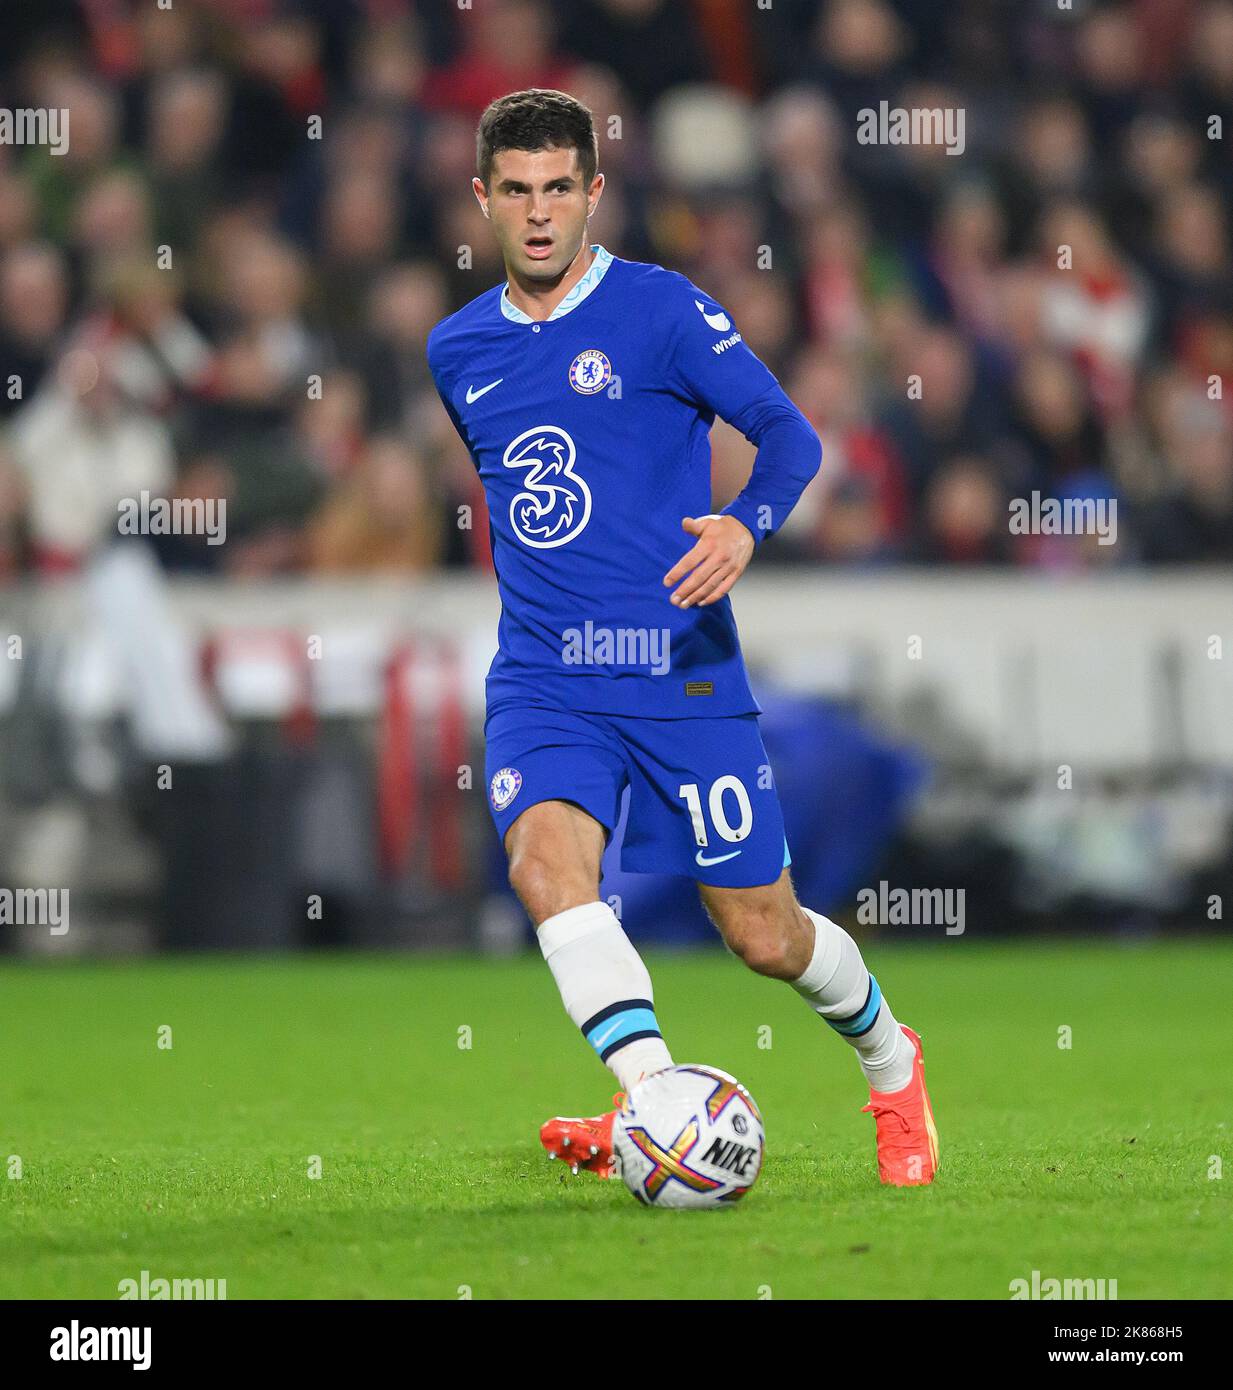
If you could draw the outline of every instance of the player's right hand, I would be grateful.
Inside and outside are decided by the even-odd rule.
[[[682,522],[683,530],[699,538],[697,542],[666,575],[663,582],[665,586],[680,585],[670,596],[670,601],[678,607],[705,606],[718,601],[728,593],[747,566],[754,550],[754,540],[747,527],[730,515],[709,515],[701,518],[685,517]]]

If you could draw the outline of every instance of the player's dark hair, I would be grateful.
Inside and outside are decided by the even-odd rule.
[[[576,149],[585,187],[589,187],[598,168],[598,144],[591,111],[584,105],[564,92],[545,89],[528,89],[503,96],[493,101],[483,113],[477,130],[477,170],[482,183],[488,189],[495,155],[502,150],[539,151],[549,149]]]

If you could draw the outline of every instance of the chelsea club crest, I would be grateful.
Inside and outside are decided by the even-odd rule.
[[[514,800],[522,786],[522,776],[516,769],[503,768],[492,776],[490,787],[490,796],[495,810],[502,811]]]
[[[611,380],[612,372],[610,361],[603,352],[596,349],[588,349],[577,355],[570,366],[568,374],[570,383],[574,390],[583,394],[595,394],[602,390]]]

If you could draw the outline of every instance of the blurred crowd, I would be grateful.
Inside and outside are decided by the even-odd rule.
[[[227,498],[227,544],[174,535],[155,539],[167,568],[235,574],[394,572],[490,564],[482,494],[431,386],[423,346],[435,321],[503,277],[471,191],[476,117],[493,96],[528,85],[565,88],[594,109],[607,184],[592,236],[617,254],[679,268],[720,301],[822,435],[825,464],[767,558],[844,566],[913,563],[1076,566],[1233,561],[1233,294],[1228,234],[1233,206],[1233,4],[1228,0],[1136,0],[1061,6],[1049,0],[567,0],[175,0],[175,4],[48,0],[0,16],[0,107],[69,109],[69,153],[0,144],[0,580],[70,572],[115,535],[119,497]],[[1010,534],[1007,504],[1032,495],[1119,501],[1118,541]],[[962,108],[966,148],[858,143],[858,113],[885,101],[895,108]],[[715,427],[717,502],[739,489],[753,451],[730,427]]]

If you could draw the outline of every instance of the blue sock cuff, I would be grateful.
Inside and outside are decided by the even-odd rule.
[[[580,1026],[582,1032],[604,1063],[618,1049],[636,1040],[661,1037],[652,1001],[643,999],[630,999],[616,1002],[597,1013]]]
[[[826,1018],[826,1022],[837,1032],[849,1038],[861,1036],[873,1027],[882,1004],[882,994],[875,978],[870,974],[870,983],[865,1003],[857,1013],[843,1018]]]

